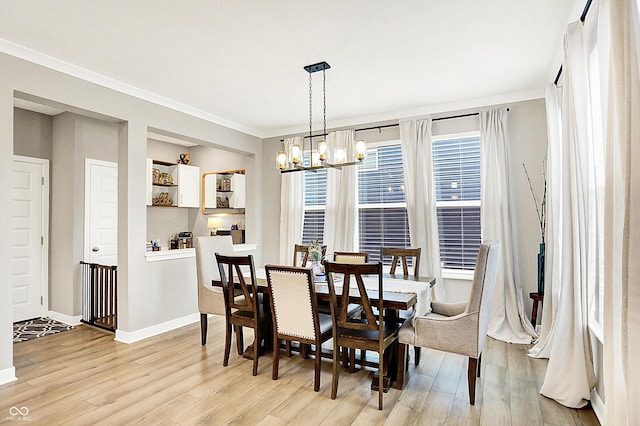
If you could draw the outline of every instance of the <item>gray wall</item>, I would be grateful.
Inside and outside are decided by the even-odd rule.
[[[522,168],[522,162],[526,163],[532,179],[532,183],[537,194],[541,195],[543,186],[541,170],[547,147],[546,122],[544,99],[513,103],[494,107],[508,107],[509,168],[515,201],[514,205],[516,248],[520,255],[519,270],[527,314],[531,312],[531,301],[528,297],[528,293],[537,290],[537,254],[539,239],[539,228],[527,181]],[[263,253],[265,262],[278,262],[279,244],[280,186],[280,174],[275,167],[275,153],[282,148],[280,141],[283,137],[265,139],[263,165],[265,173],[262,189],[265,200],[275,200],[265,205],[263,236],[264,246]],[[433,124],[433,135],[479,130],[479,118],[475,116],[465,118],[437,121]],[[466,300],[470,289],[470,282],[465,280],[445,280],[447,300],[454,301]],[[399,139],[398,126],[385,129],[359,132],[357,137],[363,137],[372,142]],[[451,111],[433,116],[452,116],[478,111]],[[365,128],[390,122],[356,124],[351,128]]]
[[[147,129],[160,129],[175,135],[185,135],[210,147],[229,150],[251,158],[262,158],[261,139],[167,107],[156,104],[5,54],[0,52],[0,199],[9,199],[11,195],[11,156],[14,151],[14,96],[42,103],[85,116],[100,118],[116,123],[117,157],[113,158],[119,166],[118,235],[119,309],[118,332],[126,334],[197,313],[195,287],[178,279],[184,275],[171,275],[165,272],[176,269],[152,267],[145,262],[146,218],[146,179]],[[14,375],[12,333],[11,256],[0,256],[0,382],[10,380]],[[82,246],[77,231],[65,224],[65,230],[74,233],[57,236],[67,242],[63,249],[51,247],[52,252],[62,250],[67,252],[63,261],[70,269],[79,259],[77,254]],[[60,138],[73,127],[70,119],[61,117],[60,130],[53,129],[52,161],[56,163],[64,158],[81,158],[70,146],[57,148],[56,133]],[[0,209],[0,253],[11,253],[11,217],[9,209]],[[75,179],[83,181],[83,175],[75,174],[75,164],[58,177],[69,183],[65,190],[76,192]],[[59,309],[72,313],[76,311],[76,302],[61,299],[74,297],[72,293],[52,301]],[[262,216],[261,198],[253,191],[252,221],[259,222]],[[262,163],[248,161],[247,168],[253,176],[262,176]],[[66,208],[73,220],[78,220],[75,199]],[[65,199],[64,190],[60,191],[56,188],[57,196],[58,201]],[[57,271],[58,277],[68,279],[68,271]],[[81,128],[76,130],[79,137],[90,136]],[[100,152],[88,150],[83,155],[92,156]],[[260,244],[261,235],[256,235],[255,243]],[[186,275],[195,275],[195,268]]]
[[[80,267],[79,262],[84,259],[85,160],[89,158],[104,161],[117,162],[118,125],[66,112],[53,118],[53,143],[51,169],[51,228],[50,253],[51,251],[49,309],[71,317],[80,315],[82,311],[82,297]]]
[[[14,154],[23,156],[47,159],[51,160],[52,152],[52,134],[53,118],[50,116],[18,108],[14,108]]]

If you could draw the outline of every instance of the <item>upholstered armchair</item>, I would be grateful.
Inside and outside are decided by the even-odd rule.
[[[201,337],[202,345],[206,345],[207,329],[208,323],[207,318],[207,314],[225,315],[225,306],[222,286],[213,286],[211,280],[220,281],[220,277],[217,262],[215,257],[215,253],[230,255],[234,253],[232,240],[232,236],[208,236],[206,237],[196,237],[195,242],[196,262],[198,286],[198,308],[200,313],[201,323]]]
[[[480,377],[481,354],[485,343],[490,315],[490,311],[500,254],[500,243],[496,241],[490,241],[482,244],[479,250],[471,292],[468,302],[464,303],[450,303],[432,302],[432,312],[426,315],[414,317],[414,321],[405,321],[399,332],[399,342],[443,351],[455,353],[469,357],[468,372],[468,380],[470,404],[475,405],[475,389],[476,377]]]

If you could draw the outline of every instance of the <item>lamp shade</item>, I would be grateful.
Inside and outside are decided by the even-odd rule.
[[[207,228],[213,229],[217,229],[222,227],[222,222],[220,218],[214,217],[209,217],[207,223]]]

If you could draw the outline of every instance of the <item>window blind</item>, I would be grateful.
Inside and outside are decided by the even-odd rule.
[[[432,146],[434,173],[440,242],[441,261],[445,269],[470,270],[475,269],[475,262],[481,241],[480,220],[480,140],[479,135],[465,138],[443,138],[434,140]]]
[[[308,245],[313,241],[318,240],[321,244],[323,241],[324,215],[324,209],[326,202],[326,170],[318,170],[316,171],[304,171],[305,211],[303,226],[303,231],[302,244]]]
[[[404,179],[402,167],[401,145],[397,142],[389,145],[379,146],[368,150],[367,157],[359,167],[358,174],[359,241],[360,251],[369,253],[369,261],[379,261],[379,251],[381,246],[400,247],[410,247],[409,230],[404,190]],[[385,263],[390,263],[390,259],[385,259]]]

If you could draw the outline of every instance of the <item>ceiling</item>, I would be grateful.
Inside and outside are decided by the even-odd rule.
[[[309,75],[302,66],[327,60],[327,127],[346,126],[542,97],[544,84],[553,80],[561,61],[562,37],[567,24],[578,19],[584,0],[193,0],[93,0],[0,0],[0,50],[62,69],[86,79],[173,107],[260,137],[276,136],[309,130]],[[314,130],[322,120],[322,75],[313,73]]]

